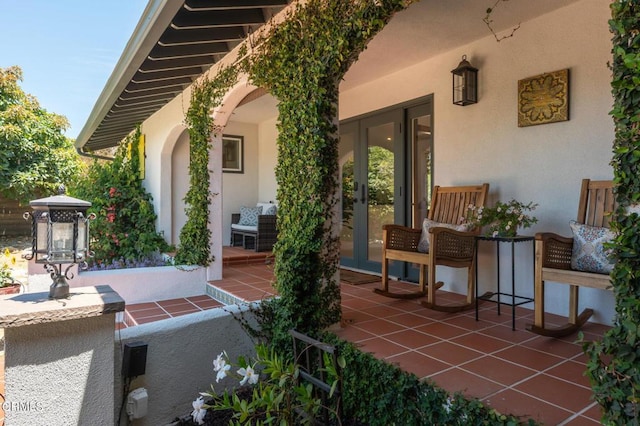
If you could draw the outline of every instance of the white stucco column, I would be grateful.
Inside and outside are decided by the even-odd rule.
[[[5,329],[5,416],[7,425],[45,424],[49,425],[76,424],[91,424],[114,425],[114,339],[115,313],[125,310],[124,300],[108,286],[73,288],[69,299],[48,300],[48,293],[28,293],[0,299],[0,327]]]
[[[218,280],[222,279],[223,262],[222,259],[222,242],[224,237],[222,234],[223,225],[222,208],[222,180],[223,176],[222,171],[222,133],[218,134],[212,134],[212,149],[209,155],[210,185],[210,191],[213,195],[209,210],[209,227],[212,236],[211,243],[211,253],[215,260],[211,263],[207,269],[207,281]]]

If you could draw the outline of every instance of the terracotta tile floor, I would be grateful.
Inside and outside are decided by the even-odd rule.
[[[516,307],[516,331],[511,330],[511,308],[502,306],[501,315],[497,315],[495,304],[484,302],[480,304],[479,321],[475,320],[475,310],[456,314],[436,312],[422,307],[418,300],[389,299],[372,292],[381,282],[353,286],[343,282],[341,288],[344,326],[337,331],[338,335],[381,358],[453,392],[459,391],[470,397],[477,398],[500,411],[534,419],[546,425],[580,425],[599,424],[600,411],[591,398],[591,390],[584,374],[584,357],[576,335],[561,339],[546,338],[526,331],[524,326],[533,319],[532,309]],[[272,265],[256,264],[240,266],[234,264],[224,268],[224,279],[210,284],[247,301],[260,300],[275,293],[270,284],[272,277]],[[582,328],[586,339],[598,339],[607,330],[606,326],[591,323]],[[461,296],[439,290],[440,302],[460,302]],[[407,283],[393,282],[395,289],[414,290],[415,286]],[[547,322],[561,324],[563,319],[548,315]]]
[[[599,408],[590,398],[591,392],[587,379],[583,375],[585,359],[576,335],[561,339],[546,338],[526,331],[524,326],[533,319],[533,311],[522,307],[516,308],[516,331],[511,331],[511,310],[504,307],[499,317],[493,303],[481,303],[478,322],[473,310],[455,314],[436,312],[422,307],[418,300],[389,299],[372,292],[381,282],[353,285],[343,282],[341,288],[344,326],[337,331],[338,335],[377,357],[398,365],[403,369],[452,392],[458,391],[480,400],[499,411],[533,419],[548,425],[582,425],[599,424]],[[271,285],[273,277],[271,259],[263,254],[225,247],[224,279],[211,283],[217,291],[245,301],[259,300],[276,294]],[[129,326],[211,308],[221,304],[207,295],[126,306],[125,320]],[[607,330],[606,326],[590,323],[582,328],[586,339],[598,339]],[[455,303],[462,297],[439,290],[439,301]],[[413,290],[415,285],[393,281],[394,289]],[[553,324],[554,317],[547,314],[547,322]],[[0,374],[0,393],[5,385]]]

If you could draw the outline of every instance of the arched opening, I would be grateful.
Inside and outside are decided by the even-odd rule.
[[[189,164],[189,135],[187,130],[184,130],[178,138],[173,148],[171,156],[171,234],[170,232],[171,243],[177,246],[179,243],[180,232],[187,220],[184,204],[184,198],[189,188],[189,169],[187,165]]]

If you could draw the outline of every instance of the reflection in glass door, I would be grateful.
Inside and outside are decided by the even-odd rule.
[[[421,227],[423,219],[427,217],[428,210],[431,199],[431,193],[433,185],[432,178],[432,128],[430,109],[430,104],[408,109],[409,131],[409,141],[411,164],[411,172],[410,181],[412,185],[411,198],[411,209],[410,226],[417,228]]]
[[[340,250],[340,254],[343,264],[351,266],[355,266],[354,246],[354,211],[356,200],[356,192],[354,172],[354,152],[358,135],[358,127],[357,123],[350,123],[345,125],[341,125],[340,131],[339,154],[339,160],[341,184],[341,208],[342,212],[340,237],[341,241]]]
[[[367,212],[367,262],[375,262],[380,263],[382,259],[382,225],[394,223],[394,192],[395,188],[394,179],[394,123],[390,122],[366,128],[367,136],[366,140],[367,146],[367,168],[366,172],[367,178],[367,185],[361,189],[363,197],[360,201],[366,202]]]

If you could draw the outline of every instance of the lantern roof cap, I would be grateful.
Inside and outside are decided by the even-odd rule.
[[[91,207],[92,203],[87,201],[68,196],[65,193],[66,191],[63,185],[60,185],[59,194],[31,201],[29,203],[31,207],[43,207],[66,208],[87,208]]]
[[[478,69],[472,66],[468,60],[467,59],[466,55],[463,55],[461,61],[455,69],[451,71],[452,73],[456,74],[460,74],[464,71],[467,70],[478,71]]]

